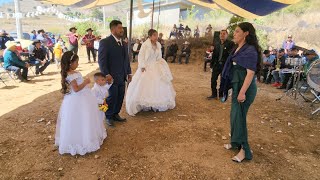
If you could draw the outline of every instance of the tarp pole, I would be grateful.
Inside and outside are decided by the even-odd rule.
[[[103,6],[102,10],[103,8],[103,20],[104,26],[104,30],[106,30],[106,17],[105,10],[105,6]]]
[[[159,4],[158,15],[158,19],[157,32],[159,30],[160,22],[160,6],[161,0],[159,0]]]
[[[16,25],[16,29],[17,37],[18,39],[22,39],[22,27],[20,17],[21,19],[22,14],[20,13],[20,9],[19,0],[14,0],[15,11]]]
[[[131,62],[132,56],[131,47],[132,33],[132,29],[133,13],[133,0],[131,0],[130,3],[130,17],[129,28],[129,32],[128,45],[128,49],[129,59]]]
[[[153,0],[152,13],[151,25],[151,29],[153,29],[153,25],[154,13],[154,9],[155,1]]]

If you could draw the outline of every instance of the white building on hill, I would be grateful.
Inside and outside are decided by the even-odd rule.
[[[191,9],[192,5],[194,5],[195,4],[188,2],[190,1],[182,0],[161,0],[160,5],[160,17],[159,14],[159,2],[155,2],[154,17],[153,15],[154,28],[158,23],[165,26],[171,26],[174,24],[179,24],[179,20],[187,17],[187,9]],[[140,9],[144,8],[143,9],[145,13],[151,12],[152,7],[153,3],[143,3],[141,8],[137,5],[133,7],[133,27],[139,25],[147,24],[151,24],[151,13],[146,17],[143,18],[139,17]],[[203,7],[196,6],[194,10],[198,10],[197,18],[201,19],[206,12],[210,9]],[[129,22],[130,14],[130,12],[128,8],[127,18],[127,22]]]

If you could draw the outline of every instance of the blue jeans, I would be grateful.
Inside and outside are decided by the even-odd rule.
[[[5,69],[11,71],[15,72],[15,73],[18,77],[20,80],[27,79],[28,69],[27,67],[26,67],[10,66]],[[22,75],[21,72],[21,68],[22,70]]]
[[[280,71],[272,71],[272,75],[275,81],[275,83],[279,83],[282,82],[283,76],[282,72],[281,74]]]
[[[189,62],[189,60],[190,54],[180,54],[179,59],[180,60],[178,60],[181,65],[182,61],[182,57],[185,57],[186,59],[185,63],[188,64]]]
[[[33,58],[31,58],[29,62],[31,64],[29,65],[35,66],[37,76],[40,72],[41,74],[47,67],[50,63],[50,61],[48,61],[43,65],[41,67],[41,65],[40,61],[37,60]]]

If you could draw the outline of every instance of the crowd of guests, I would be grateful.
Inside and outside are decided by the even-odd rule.
[[[2,67],[6,70],[14,73],[21,82],[25,82],[29,81],[28,76],[28,71],[30,70],[35,73],[36,76],[43,75],[45,70],[51,63],[55,63],[58,69],[60,69],[61,60],[62,54],[68,51],[71,51],[77,55],[79,47],[79,42],[81,39],[81,45],[86,46],[87,54],[89,64],[91,61],[91,54],[94,62],[96,62],[97,58],[97,51],[99,47],[99,41],[101,40],[101,36],[97,36],[93,35],[93,28],[86,29],[87,34],[82,37],[77,33],[77,29],[73,27],[69,29],[70,32],[63,37],[68,38],[69,44],[68,49],[63,39],[59,34],[57,38],[54,34],[50,33],[46,33],[43,29],[31,31],[30,38],[32,42],[28,47],[23,47],[22,49],[22,44],[18,41],[16,41],[11,37],[7,34],[5,30],[1,30],[0,35],[0,39],[1,51],[0,55],[1,63]],[[32,70],[33,66],[36,70]]]
[[[169,35],[169,39],[171,39],[171,37],[174,37],[176,39],[180,39],[191,38],[192,36],[192,32],[191,28],[187,25],[186,24],[185,28],[183,24],[180,24],[178,28],[176,24],[174,24],[172,29],[171,30]],[[210,23],[206,28],[205,31],[205,37],[212,37],[213,29]],[[195,38],[199,38],[200,36],[200,31],[199,26],[196,26],[193,32],[193,37]]]
[[[172,58],[171,63],[176,63],[177,56],[178,58],[178,63],[181,64],[182,64],[183,57],[185,60],[185,64],[188,64],[190,59],[191,51],[190,43],[187,41],[184,42],[181,47],[179,53],[179,48],[176,40],[175,39],[171,41],[169,45],[165,48],[165,42],[163,39],[163,34],[161,33],[159,33],[158,41],[161,45],[162,58],[168,61],[169,58]],[[134,44],[133,44],[131,49],[132,51],[132,62],[135,62],[137,57],[139,54],[142,43],[145,41],[145,38],[140,38],[142,39],[136,39]]]
[[[295,61],[299,63],[300,67],[303,67],[302,71],[303,71],[301,78],[304,78],[310,66],[315,60],[319,59],[319,56],[315,50],[307,50],[300,47],[296,46],[294,41],[292,35],[288,35],[287,39],[283,43],[281,48],[277,49],[271,47],[268,49],[263,51],[263,57],[262,68],[259,74],[258,79],[261,83],[270,84],[274,87],[287,90],[293,87],[293,72],[297,71],[298,66],[293,65],[289,59],[296,59]],[[207,71],[207,65],[210,64],[211,72],[212,72],[211,83],[212,95],[207,98],[209,99],[213,99],[218,97],[223,98],[223,93],[221,90],[222,88],[217,87],[217,82],[218,78],[221,74],[226,61],[230,53],[234,47],[234,43],[227,39],[229,33],[225,30],[220,30],[220,43],[214,43],[206,50],[204,58],[204,71]],[[224,85],[220,83],[220,87]],[[173,56],[172,54],[169,55]]]
[[[296,46],[294,41],[292,35],[289,35],[285,41],[283,42],[282,47],[278,49],[273,49],[271,46],[268,50],[264,50],[263,55],[263,63],[262,76],[263,78],[262,83],[268,84],[272,84],[272,86],[279,89],[283,89],[287,90],[293,87],[293,73],[299,66],[304,68],[299,70],[303,71],[301,78],[303,79],[307,73],[309,67],[314,60],[320,58],[315,50],[307,50],[300,47]],[[293,58],[295,63],[291,62]]]

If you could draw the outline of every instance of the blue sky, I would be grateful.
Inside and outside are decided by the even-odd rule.
[[[0,0],[0,5],[2,5],[4,3],[14,2],[12,1],[14,0]]]

